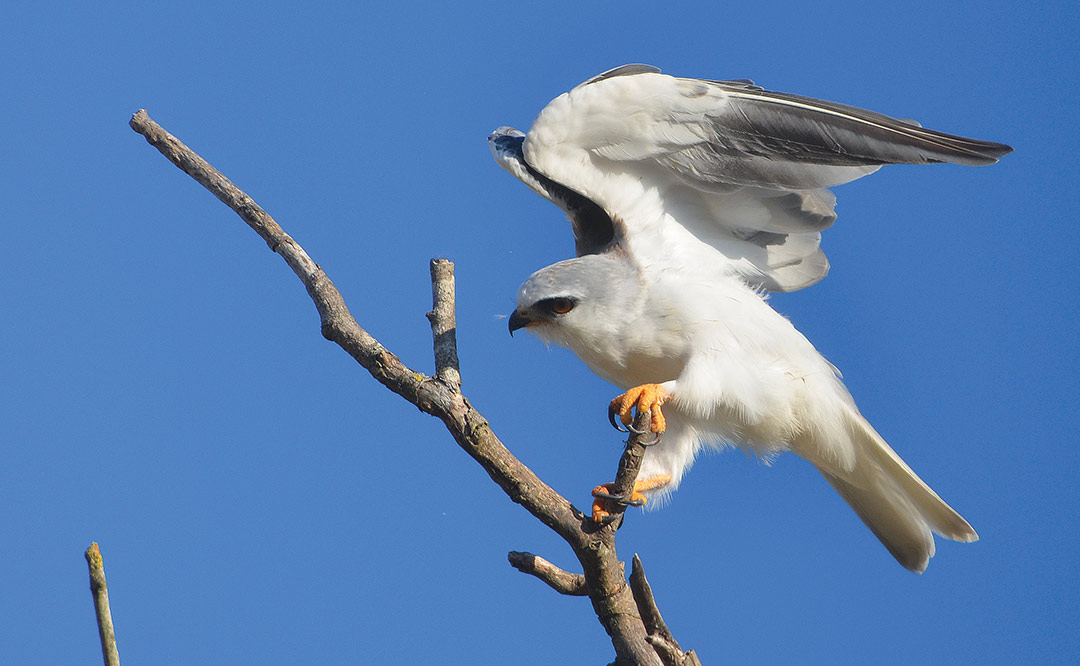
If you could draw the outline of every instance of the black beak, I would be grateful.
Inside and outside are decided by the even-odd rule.
[[[510,335],[513,336],[514,331],[524,327],[533,321],[530,317],[522,313],[519,309],[515,309],[508,319],[508,327]]]

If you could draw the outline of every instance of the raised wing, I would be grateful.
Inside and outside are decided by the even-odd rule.
[[[637,218],[627,210],[626,192],[610,185],[622,175],[638,179],[645,188],[656,188],[670,218],[748,269],[742,271],[747,280],[771,290],[790,291],[818,282],[828,271],[828,263],[819,247],[820,232],[835,221],[835,198],[826,188],[865,176],[885,164],[925,164],[943,162],[973,165],[992,164],[1012,148],[925,129],[916,123],[845,105],[788,94],[767,91],[747,81],[711,81],[670,77],[647,65],[628,65],[600,74],[553,101],[541,112],[524,141],[523,158],[540,174],[570,188],[600,205],[613,218],[627,223],[626,233],[636,233]]]

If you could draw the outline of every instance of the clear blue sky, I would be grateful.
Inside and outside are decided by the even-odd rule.
[[[97,539],[105,556],[122,658],[129,664],[608,663],[614,652],[586,600],[560,596],[505,564],[507,550],[530,550],[572,569],[574,557],[557,538],[505,497],[432,419],[383,389],[319,332],[315,310],[295,276],[233,213],[166,161],[126,125],[140,107],[255,196],[329,272],[362,324],[416,369],[431,371],[428,259],[447,256],[457,263],[459,340],[466,392],[514,452],[581,507],[594,484],[610,479],[621,447],[603,412],[614,391],[567,353],[505,331],[516,288],[529,273],[573,252],[562,214],[495,166],[484,139],[499,124],[527,127],[544,103],[590,76],[625,62],[649,62],[677,75],[753,79],[765,87],[859,105],[943,130],[1011,144],[1017,151],[993,167],[894,167],[838,189],[840,219],[824,240],[834,270],[820,286],[773,300],[843,373],[864,414],[918,472],[974,525],[983,539],[973,546],[942,542],[925,576],[903,571],[808,464],[787,455],[769,467],[733,451],[700,460],[665,510],[631,515],[620,535],[621,555],[640,553],[669,624],[709,664],[1075,663],[1080,657],[1078,390],[1078,13],[1074,2],[839,3],[500,3],[195,2],[15,3],[0,20],[0,213],[4,250],[0,273],[0,525],[4,542],[0,650],[9,664],[94,663],[100,658],[82,550]]]

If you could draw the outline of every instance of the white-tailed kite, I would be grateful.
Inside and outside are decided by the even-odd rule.
[[[612,498],[599,486],[592,516],[602,522],[614,501],[641,503],[645,493],[662,495],[674,489],[702,447],[734,444],[765,457],[789,449],[812,463],[905,568],[923,572],[935,550],[932,532],[966,543],[979,538],[971,526],[912,471],[862,416],[835,369],[790,322],[767,305],[764,292],[798,290],[822,280],[830,267],[819,245],[821,231],[833,224],[835,198],[828,189],[894,163],[987,165],[1011,151],[1008,146],[930,131],[915,123],[840,104],[765,90],[748,81],[709,81],[668,76],[648,65],[626,65],[592,78],[545,106],[527,134],[504,126],[488,138],[498,164],[568,213],[579,255],[536,272],[520,287],[509,330],[525,327],[545,341],[570,348],[597,374],[626,392],[611,402],[608,415],[630,425],[633,410],[650,410],[657,442],[648,448],[632,498]]]

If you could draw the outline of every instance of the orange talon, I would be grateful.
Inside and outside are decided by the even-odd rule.
[[[661,410],[661,406],[669,396],[659,384],[644,384],[630,389],[621,395],[612,400],[609,406],[609,414],[614,425],[614,416],[618,415],[623,425],[629,426],[633,421],[632,409],[636,409],[639,412],[649,411],[651,415],[651,432],[660,433],[666,429],[666,422]]]
[[[671,480],[671,476],[667,474],[660,474],[644,479],[635,481],[633,490],[628,498],[610,495],[612,483],[598,485],[592,492],[594,499],[592,510],[592,518],[595,523],[602,524],[610,520],[612,512],[616,509],[614,505],[622,505],[643,506],[648,500],[641,492],[652,490],[667,485]]]

